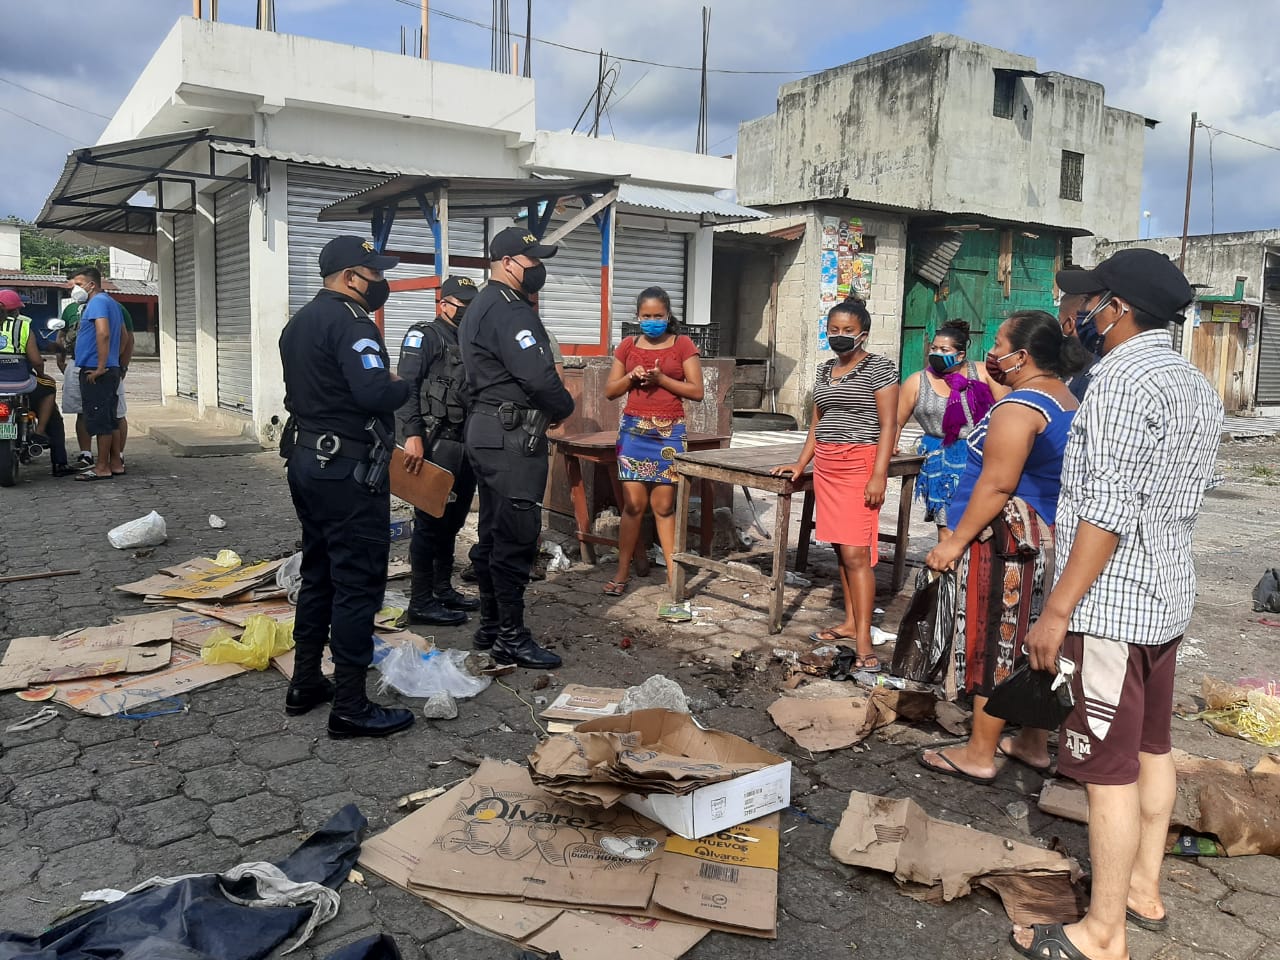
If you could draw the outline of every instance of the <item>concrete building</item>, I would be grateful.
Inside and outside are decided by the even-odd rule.
[[[1014,310],[1053,307],[1053,273],[1070,255],[1072,237],[1089,234],[1123,238],[1137,233],[1145,130],[1152,121],[1107,105],[1100,83],[1038,70],[1033,59],[947,35],[935,35],[781,86],[775,113],[740,125],[738,157],[738,201],[773,213],[776,219],[722,229],[717,249],[743,269],[737,289],[721,275],[721,335],[739,356],[773,356],[772,406],[798,416],[807,413],[810,377],[825,348],[825,313],[851,290],[863,295],[873,316],[871,348],[899,360],[904,375],[920,369],[935,329],[948,318],[967,319],[975,333],[974,358],[991,345],[1001,320]],[[776,301],[766,296],[759,277],[776,266]]]
[[[573,175],[616,185],[617,195],[600,213],[602,230],[589,217],[565,236],[541,299],[543,317],[569,354],[607,354],[643,285],[666,285],[681,316],[704,326],[710,319],[713,226],[760,215],[714,195],[735,186],[732,160],[536,130],[533,80],[301,37],[182,18],[159,47],[94,147],[73,152],[39,219],[43,225],[67,229],[158,263],[161,355],[164,401],[265,439],[272,418],[285,415],[277,339],[285,322],[319,287],[316,258],[323,243],[338,233],[373,234],[370,216],[344,222],[318,222],[320,210],[399,175],[423,177],[443,188],[453,178],[545,185]],[[394,357],[406,327],[434,314],[434,296],[415,279],[443,270],[482,276],[485,238],[526,211],[485,209],[479,216],[460,202],[450,206],[441,246],[423,216],[398,216],[385,246],[407,258],[391,277],[398,289],[383,312],[387,341]],[[581,214],[582,200],[554,196],[552,205],[527,212],[548,219],[548,233]],[[431,195],[432,210],[443,218],[441,196]],[[131,202],[143,190],[155,206]]]
[[[1188,237],[1184,271],[1198,296],[1187,313],[1187,325],[1174,327],[1175,343],[1215,385],[1228,413],[1280,416],[1280,229],[1196,236]],[[1078,261],[1089,266],[1122,249],[1139,247],[1156,250],[1177,262],[1181,251],[1180,236],[1120,242],[1077,240]]]

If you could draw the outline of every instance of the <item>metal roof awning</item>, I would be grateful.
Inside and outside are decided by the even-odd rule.
[[[673,215],[677,218],[696,220],[702,225],[727,224],[768,218],[770,214],[740,205],[705,192],[644,185],[626,182],[619,186],[618,204],[624,212],[632,211],[644,213],[659,211]]]
[[[438,172],[398,165],[382,164],[280,150],[253,144],[218,140],[211,144],[213,150],[218,153],[346,170],[385,174],[389,176],[407,175],[422,176],[440,176]]]
[[[366,219],[376,212],[421,215],[424,204],[429,204],[436,191],[447,191],[449,217],[457,219],[476,219],[511,216],[512,212],[536,207],[547,201],[555,202],[563,197],[603,194],[615,188],[615,179],[556,179],[476,178],[433,175],[402,175],[348,197],[321,210],[317,219],[322,222]]]
[[[206,180],[243,182],[250,178],[218,174],[212,149],[209,153],[207,172],[176,168],[177,163],[194,145],[215,142],[207,128],[77,149],[68,155],[62,172],[35,222],[44,229],[71,231],[91,241],[114,245],[154,259],[157,213],[193,213],[196,182]],[[154,187],[159,201],[153,207],[129,202],[141,190]],[[166,187],[184,188],[185,194],[181,201],[166,194]]]

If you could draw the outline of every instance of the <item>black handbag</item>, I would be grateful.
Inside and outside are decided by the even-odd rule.
[[[1059,729],[1074,707],[1070,678],[1075,665],[1060,658],[1058,674],[1032,669],[1027,662],[1018,667],[1004,680],[992,689],[984,710],[990,715],[1018,725],[1053,731]]]

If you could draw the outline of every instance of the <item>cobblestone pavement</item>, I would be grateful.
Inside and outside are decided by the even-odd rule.
[[[324,737],[324,712],[287,719],[282,710],[285,680],[270,671],[246,674],[190,694],[188,712],[139,721],[82,717],[60,707],[61,720],[0,740],[0,929],[38,931],[88,889],[282,856],[343,803],[356,802],[376,831],[396,819],[395,800],[404,793],[465,778],[477,757],[522,758],[538,733],[528,705],[496,684],[446,722],[420,721],[411,732],[381,742],[335,742]],[[989,789],[924,776],[914,763],[914,750],[942,736],[932,728],[889,727],[858,749],[811,757],[778,733],[764,711],[780,676],[767,653],[777,643],[801,647],[808,631],[829,621],[829,555],[817,553],[813,587],[796,595],[788,628],[780,639],[764,635],[762,606],[737,583],[697,580],[702,616],[693,624],[660,628],[651,621],[661,574],[617,601],[598,592],[610,569],[579,566],[534,586],[531,621],[567,659],[550,692],[566,681],[630,685],[660,671],[682,682],[706,723],[747,737],[796,761],[793,812],[784,813],[778,942],[711,935],[689,955],[696,960],[785,956],[831,958],[1008,957],[1007,922],[996,900],[982,892],[940,907],[920,904],[900,894],[885,876],[842,867],[826,849],[851,789],[916,798],[932,813],[1017,838],[1004,807],[1038,789],[1039,778],[1010,769]],[[278,458],[272,454],[212,459],[178,459],[144,437],[129,442],[129,478],[85,487],[30,471],[19,488],[0,492],[12,523],[0,540],[0,570],[6,573],[78,566],[82,576],[0,586],[0,637],[50,633],[142,610],[141,601],[111,589],[170,563],[230,547],[249,559],[291,551],[298,535]],[[1185,667],[1182,687],[1191,692],[1205,671],[1228,678],[1280,672],[1280,631],[1257,624],[1245,598],[1264,564],[1276,564],[1278,489],[1258,465],[1278,462],[1273,446],[1241,448],[1229,482],[1210,499],[1201,543],[1207,604],[1194,626],[1198,661]],[[1280,859],[1254,857],[1235,860],[1167,860],[1165,889],[1173,922],[1169,936],[1133,932],[1133,958],[1280,960]],[[511,947],[468,931],[406,894],[370,877],[366,887],[344,885],[341,911],[297,957],[322,956],[375,930],[392,933],[409,958],[511,958]],[[110,549],[104,532],[153,508],[165,515],[170,541],[141,557]],[[1175,719],[1177,745],[1208,755],[1250,761],[1263,751]],[[1040,815],[1032,805],[1030,831],[1043,840],[1058,836],[1077,857],[1088,855],[1083,828]],[[3,695],[0,725],[32,712],[32,706]],[[523,672],[509,681],[519,695],[532,701],[534,675]],[[436,634],[441,645],[464,645],[468,634],[457,628]],[[903,600],[885,598],[889,629]],[[210,512],[228,520],[225,531],[208,528]]]

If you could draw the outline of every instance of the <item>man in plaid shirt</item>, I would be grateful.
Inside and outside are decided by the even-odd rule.
[[[1072,960],[1123,960],[1127,958],[1126,921],[1156,932],[1168,925],[1158,879],[1176,790],[1171,755],[1171,714],[1177,649],[1196,602],[1191,536],[1214,466],[1223,423],[1223,404],[1197,368],[1173,351],[1169,327],[1193,299],[1193,291],[1178,267],[1152,250],[1135,249],[1118,252],[1092,270],[1059,272],[1057,282],[1064,294],[1083,295],[1078,327],[1104,354],[1091,373],[1089,389],[1072,424],[1065,453],[1056,528],[1057,578],[1041,617],[1027,636],[1031,668],[1056,672],[1059,654],[1077,666],[1072,682],[1075,705],[1060,735],[1059,773],[1087,784],[1093,885],[1089,911],[1078,924],[1014,928],[1012,943],[1023,956]]]

